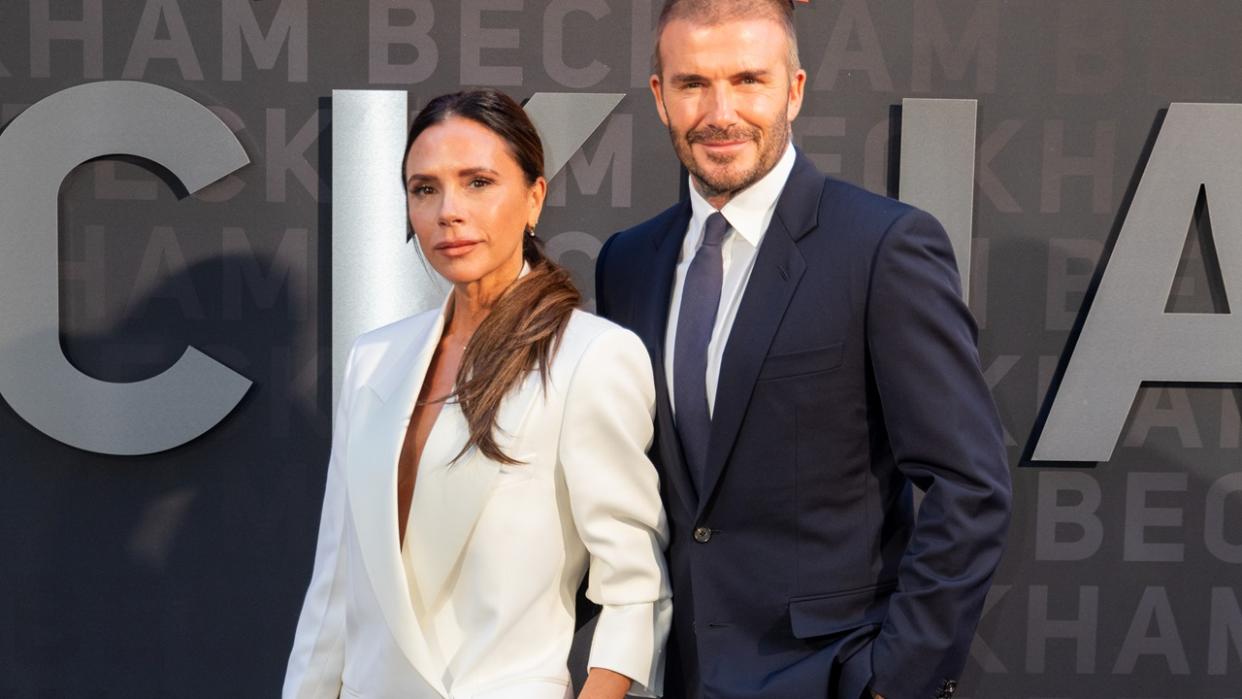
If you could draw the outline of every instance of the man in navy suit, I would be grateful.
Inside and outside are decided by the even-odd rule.
[[[790,126],[802,104],[807,74],[799,68],[790,0],[674,0],[666,5],[659,24],[652,92],[678,157],[690,173],[690,197],[650,220],[612,237],[600,252],[597,269],[598,311],[641,335],[653,359],[658,393],[656,441],[652,448],[673,533],[669,556],[674,592],[674,631],[669,646],[667,696],[677,699],[929,698],[953,695],[1006,536],[1011,484],[999,420],[980,371],[973,320],[963,302],[950,244],[940,224],[924,212],[826,177],[790,145]],[[926,492],[917,514],[912,501],[912,485]]]

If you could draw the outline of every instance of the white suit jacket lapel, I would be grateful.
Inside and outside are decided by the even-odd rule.
[[[430,606],[435,605],[451,586],[450,582],[491,492],[493,484],[501,465],[472,447],[455,463],[432,463],[420,464],[407,537],[414,573],[423,602]],[[524,419],[540,390],[539,375],[528,375],[519,387],[503,400],[497,415],[497,443],[508,456],[526,461],[532,456],[515,450]],[[455,456],[468,437],[468,428],[464,418],[455,407],[446,406],[435,429],[445,431],[435,437],[452,445],[451,454]]]
[[[388,348],[373,374],[359,390],[349,417],[347,481],[350,505],[364,564],[378,602],[398,644],[415,669],[437,690],[447,696],[437,666],[418,624],[410,595],[410,588],[402,564],[398,541],[396,494],[397,465],[410,416],[444,325],[443,309],[439,315],[428,315],[428,321]]]
[[[421,464],[407,534],[418,599],[412,602],[399,547],[396,523],[396,481],[399,456],[413,408],[444,327],[446,304],[438,315],[428,315],[427,324],[411,329],[407,344],[391,346],[355,400],[349,426],[347,474],[351,508],[366,569],[393,634],[412,664],[436,688],[446,694],[411,602],[430,608],[444,593],[489,495],[500,465],[473,448],[454,464]],[[504,398],[497,415],[496,442],[505,453],[526,462],[535,455],[520,452],[518,438],[531,408],[542,389],[539,374],[532,373]],[[465,421],[459,414],[442,426],[454,432],[436,436],[460,447],[467,438]],[[446,410],[440,419],[450,418]]]

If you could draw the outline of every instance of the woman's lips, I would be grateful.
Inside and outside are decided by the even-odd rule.
[[[457,241],[448,241],[436,245],[435,249],[442,254],[448,257],[456,257],[466,255],[478,245],[479,241],[473,240],[459,240]]]

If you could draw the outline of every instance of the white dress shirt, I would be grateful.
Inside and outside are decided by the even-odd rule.
[[[722,247],[723,279],[719,305],[708,349],[706,387],[709,411],[713,411],[723,353],[755,260],[756,254],[775,211],[777,202],[795,163],[795,150],[788,144],[781,159],[764,177],[733,197],[720,211],[731,226]],[[707,218],[716,211],[690,183],[691,216],[676,266],[665,340],[665,369],[668,386],[674,386],[674,365],[676,333],[686,274],[702,240]]]

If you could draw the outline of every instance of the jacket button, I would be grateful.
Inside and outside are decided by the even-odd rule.
[[[693,533],[693,538],[700,543],[706,543],[710,541],[712,534],[712,530],[706,527],[697,527]]]

